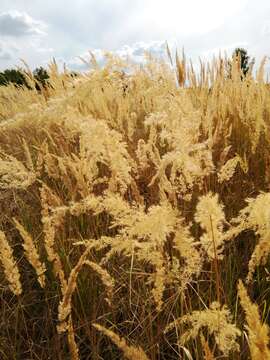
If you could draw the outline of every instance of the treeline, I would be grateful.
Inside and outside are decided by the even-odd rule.
[[[23,71],[19,69],[6,69],[0,73],[0,86],[6,86],[11,83],[12,83],[19,87],[24,86],[29,89],[31,89],[31,87],[27,81],[26,77]],[[242,48],[236,48],[233,53],[233,57],[237,57],[239,60],[239,65],[242,71],[242,78],[246,76],[249,70],[254,65],[254,58],[251,62],[246,50]],[[50,85],[49,80],[49,75],[46,69],[41,66],[36,68],[33,72],[33,76],[36,81],[35,87],[39,91],[41,86],[45,88]],[[78,75],[75,71],[71,71],[70,75],[74,77]],[[231,63],[229,63],[229,75],[231,72]]]
[[[11,83],[15,84],[17,86],[24,86],[30,89],[30,87],[26,79],[26,77],[22,71],[18,69],[7,69],[2,72],[0,72],[0,86],[6,86]],[[44,87],[48,84],[49,77],[48,73],[46,69],[42,67],[37,67],[33,72],[34,79],[36,80],[36,86],[37,90],[40,90],[40,85]]]
[[[0,73],[0,86],[6,86],[12,83],[13,84],[18,87],[24,86],[25,87],[29,89],[31,89],[31,87],[27,81],[26,77],[23,71],[19,69],[7,69],[1,72]],[[35,69],[32,74],[33,74],[34,79],[36,82],[35,87],[37,90],[41,90],[40,87],[47,88],[45,87],[50,86],[49,77],[49,75],[46,69],[41,66]],[[78,72],[72,71],[71,70],[70,75],[74,77],[78,76]]]

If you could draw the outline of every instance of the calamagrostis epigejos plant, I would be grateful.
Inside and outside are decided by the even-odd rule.
[[[225,215],[223,210],[224,206],[218,202],[218,194],[210,193],[200,198],[196,208],[195,219],[200,225],[205,232],[200,239],[201,244],[207,255],[211,260],[218,259],[222,259],[223,245],[224,240],[223,235],[223,227],[225,220]]]
[[[204,360],[215,360],[215,358],[213,352],[211,350],[207,341],[201,332],[200,336],[203,349],[204,353]]]
[[[34,172],[27,169],[21,161],[17,160],[14,156],[5,154],[0,151],[0,189],[26,189],[35,182],[36,176]]]
[[[269,337],[269,328],[267,324],[261,322],[258,306],[257,304],[251,302],[246,289],[241,281],[239,281],[238,286],[238,294],[240,298],[240,302],[244,310],[246,317],[247,324],[246,327],[248,331],[249,346],[252,360],[259,360],[263,359],[266,360],[270,360],[270,348],[268,347],[270,338]]]
[[[67,286],[63,294],[63,298],[59,304],[58,311],[58,319],[60,323],[57,328],[59,333],[60,333],[64,332],[68,330],[68,325],[67,318],[68,320],[71,314],[71,301],[72,295],[74,292],[76,288],[76,282],[79,272],[81,268],[84,264],[86,257],[89,251],[89,249],[87,249],[83,255],[79,260],[77,264],[72,270],[69,276]]]
[[[23,246],[25,253],[26,257],[35,270],[41,287],[44,288],[45,286],[45,276],[46,268],[44,263],[40,260],[38,252],[35,245],[32,237],[18,221],[14,218],[13,220],[18,231],[23,239]]]
[[[125,358],[129,360],[149,360],[149,359],[141,347],[137,347],[133,346],[127,344],[126,340],[124,338],[120,338],[116,333],[98,324],[93,324],[94,327],[112,340],[113,343],[122,351]]]
[[[238,231],[243,231],[247,229],[252,229],[258,236],[258,242],[254,250],[249,262],[249,270],[247,278],[248,281],[251,281],[255,270],[258,265],[265,265],[267,260],[270,253],[270,193],[261,193],[255,199],[250,198],[246,199],[248,206],[241,210],[240,215],[233,220],[237,225],[236,230],[239,229]]]
[[[78,261],[75,267],[72,269],[68,279],[67,286],[63,294],[63,298],[60,303],[58,309],[58,318],[60,323],[58,327],[59,333],[64,332],[68,329],[68,325],[67,321],[71,316],[71,311],[72,307],[71,304],[72,296],[76,288],[76,281],[80,271],[83,266],[87,265],[97,273],[100,277],[107,290],[108,296],[108,301],[110,302],[114,285],[114,281],[108,273],[107,271],[97,264],[91,261],[87,260],[88,253],[96,246],[96,241],[90,241],[85,250]]]
[[[221,168],[218,173],[218,181],[219,183],[223,183],[229,181],[233,176],[235,172],[238,165],[239,164],[244,173],[247,173],[248,169],[246,161],[244,160],[237,154],[237,155],[227,161]]]
[[[179,347],[189,358],[204,357],[211,360],[222,351],[236,350],[239,332],[234,326],[223,301],[235,312],[239,326],[243,320],[235,308],[237,303],[234,285],[240,273],[247,270],[249,249],[256,247],[249,263],[249,281],[257,265],[267,265],[269,250],[269,195],[264,194],[253,201],[235,223],[231,220],[243,206],[244,199],[260,191],[269,191],[270,169],[269,153],[270,149],[270,85],[263,82],[261,74],[256,81],[251,74],[244,79],[234,65],[228,78],[226,61],[217,58],[211,67],[201,63],[201,76],[196,75],[192,65],[176,56],[178,86],[173,72],[164,64],[152,62],[140,68],[132,67],[128,75],[114,70],[124,65],[111,59],[104,68],[94,67],[93,71],[72,78],[65,73],[60,75],[55,62],[49,68],[51,73],[50,86],[40,91],[17,88],[11,85],[0,89],[0,227],[10,239],[17,236],[17,231],[11,231],[8,219],[14,217],[23,225],[25,216],[37,233],[44,234],[37,239],[47,252],[47,259],[52,265],[51,283],[45,291],[37,291],[26,275],[24,298],[20,296],[21,304],[25,300],[30,316],[24,321],[22,312],[13,311],[17,304],[5,292],[0,294],[0,311],[6,326],[0,328],[1,345],[3,336],[11,349],[15,345],[18,358],[39,354],[41,358],[67,358],[67,350],[62,341],[68,340],[70,357],[76,360],[80,357],[118,357],[108,342],[96,341],[96,333],[86,326],[100,319],[113,330],[122,328],[120,336],[134,344],[140,343],[152,360],[163,358],[178,359],[180,355],[175,351],[175,344],[162,335],[170,319],[180,319]],[[76,301],[72,301],[78,274],[83,266],[96,273],[105,288],[105,296],[100,296],[99,287],[86,279]],[[51,329],[38,325],[38,332],[33,331],[37,324],[52,324],[59,296],[59,331],[68,332],[60,335],[55,348],[50,341]],[[259,295],[260,302],[265,301],[265,314],[269,307],[267,282],[258,270],[256,282],[250,284]],[[104,331],[130,358],[145,359],[143,352],[130,347],[118,335]],[[92,239],[95,244],[93,254],[81,259],[87,239]],[[21,229],[26,256],[34,248],[28,234]],[[244,336],[239,339],[240,353],[227,355],[246,360]],[[42,264],[36,251],[32,265],[39,268],[39,280],[43,283]],[[13,331],[9,313],[18,314],[19,331]],[[204,311],[195,311],[201,303],[210,304],[214,298],[219,301]],[[104,298],[111,300],[113,294],[113,309],[103,306]],[[254,231],[257,239],[248,236],[246,230]],[[14,260],[8,264],[15,275]],[[29,69],[29,84],[35,85]],[[235,238],[234,242],[225,247],[224,242]],[[28,341],[20,341],[25,334],[29,334]],[[81,246],[76,248],[73,239],[77,239]],[[10,257],[1,254],[4,263]],[[216,289],[208,284],[216,281]],[[80,340],[80,355],[76,342]],[[216,279],[211,275],[214,268]],[[18,284],[16,292],[22,291]]]
[[[59,200],[58,198],[49,187],[43,184],[40,191],[40,195],[42,210],[42,218],[44,238],[44,243],[46,251],[48,256],[48,260],[53,264],[53,268],[55,276],[59,277],[62,294],[65,291],[67,284],[61,260],[56,250],[54,249],[56,232],[57,228],[62,221],[64,216],[65,215],[61,213],[56,216],[50,215],[50,212],[53,207],[59,205]]]
[[[210,306],[210,308],[202,311],[194,311],[190,314],[185,315],[181,318],[177,319],[171,323],[166,327],[165,332],[167,332],[174,328],[184,324],[189,323],[190,324],[190,328],[180,336],[179,343],[184,344],[192,338],[194,339],[199,335],[200,331],[203,327],[207,327],[209,333],[214,335],[215,341],[219,349],[226,355],[231,351],[235,351],[239,350],[239,344],[237,343],[237,339],[241,334],[240,330],[232,323],[232,318],[230,312],[225,304],[222,308],[218,302],[213,302]]]
[[[14,258],[12,249],[9,244],[5,235],[4,232],[0,231],[0,259],[2,263],[4,270],[5,275],[9,283],[9,287],[14,294],[18,296],[22,293],[22,288],[20,280],[20,276],[18,268]]]

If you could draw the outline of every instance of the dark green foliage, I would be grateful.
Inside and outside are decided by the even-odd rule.
[[[49,76],[46,70],[42,67],[37,67],[33,72],[34,78],[35,78],[37,82],[36,87],[37,90],[40,90],[40,86],[42,86],[44,89],[48,83]]]
[[[242,74],[241,75],[241,80],[242,80],[246,77],[249,72],[251,72],[255,61],[255,59],[250,60],[250,56],[248,54],[246,49],[242,48],[235,48],[235,49],[232,55],[232,59],[228,64],[228,78],[232,78],[232,61],[237,61],[241,70]]]
[[[247,50],[246,50],[242,48],[237,48],[234,50],[233,57],[235,57],[239,60],[240,64],[240,67],[244,76],[248,73],[249,69],[249,60],[250,58],[247,53]]]
[[[10,83],[12,83],[18,86],[26,86],[28,87],[26,80],[23,74],[20,70],[12,69],[7,69],[0,73],[0,85],[7,85]]]
[[[0,72],[0,86],[6,86],[11,83],[15,84],[17,86],[24,86],[30,89],[30,87],[27,83],[26,79],[22,71],[18,69],[7,69],[2,72]],[[42,86],[44,89],[48,83],[49,76],[47,72],[47,70],[42,67],[38,67],[33,71],[33,75],[36,81],[36,89],[40,91]]]

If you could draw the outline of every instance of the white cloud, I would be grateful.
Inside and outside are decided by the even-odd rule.
[[[19,47],[11,41],[7,42],[0,39],[0,61],[3,62],[7,62],[11,61],[18,52],[19,51]]]
[[[7,11],[9,12],[4,12],[0,14],[0,32],[2,36],[20,37],[24,36],[33,35],[44,35],[45,24],[43,22],[35,20],[25,12],[13,11]]]
[[[269,54],[270,14],[270,0],[262,0],[255,2],[251,0],[229,0],[225,1],[209,0],[133,0],[129,2],[125,0],[48,0],[44,1],[18,0],[0,0],[0,40],[16,41],[20,50],[6,65],[17,65],[20,58],[25,59],[31,67],[36,67],[50,59],[53,55],[56,59],[63,58],[69,67],[85,68],[82,62],[74,56],[81,55],[89,59],[88,49],[92,50],[99,62],[104,61],[103,49],[113,51],[123,59],[128,56],[134,61],[139,62],[144,60],[144,50],[149,51],[159,57],[164,47],[164,41],[172,38],[177,39],[177,47],[180,51],[184,46],[186,56],[195,60],[203,56],[207,57],[225,50],[230,51],[235,44],[246,47],[251,57],[255,56],[258,61],[261,56]],[[3,52],[13,54],[6,46]],[[5,60],[1,60],[0,67],[5,66]],[[47,36],[39,36],[46,31]],[[11,7],[17,11],[10,11]],[[7,54],[1,56],[8,58]]]
[[[54,51],[54,49],[50,47],[49,48],[45,47],[40,47],[39,49],[38,47],[36,51],[40,53],[46,53],[44,54],[49,53],[55,52]]]
[[[137,42],[132,45],[126,45],[119,49],[120,50],[115,51],[116,55],[117,55],[123,59],[127,57],[136,62],[143,62],[143,61],[145,57],[145,53],[151,53],[153,56],[160,57],[164,54],[166,47],[166,42],[164,41],[156,41],[148,42],[150,43],[139,41],[141,42]]]
[[[176,36],[207,33],[221,26],[233,16],[237,15],[244,10],[249,0],[228,0],[224,1],[210,0],[190,0],[186,1],[176,0],[147,0],[144,5],[145,9],[142,15],[146,24],[148,24],[148,30],[153,29],[162,33],[166,36]]]
[[[9,52],[2,49],[0,49],[0,60],[6,60],[4,61],[11,60],[12,58],[12,56]]]
[[[144,63],[145,59],[145,54],[149,53],[155,57],[160,58],[166,56],[166,41],[157,41],[145,42],[141,41],[130,45],[124,45],[118,49],[110,52],[123,60],[130,61],[134,63]],[[67,65],[71,68],[82,70],[87,68],[87,65],[80,59],[83,59],[89,63],[91,58],[90,51],[95,57],[98,63],[102,66],[105,64],[106,58],[105,54],[107,50],[99,49],[91,49],[83,53],[79,56],[67,60]]]
[[[270,34],[270,21],[267,21],[263,24],[261,32],[262,36],[269,36]]]
[[[207,50],[202,52],[202,57],[207,59],[211,59],[214,56],[221,54],[221,56],[224,56],[224,54],[227,54],[229,57],[233,51],[237,48],[245,48],[245,50],[248,46],[248,42],[247,41],[243,41],[241,42],[237,42],[226,45],[224,45],[210,49]]]

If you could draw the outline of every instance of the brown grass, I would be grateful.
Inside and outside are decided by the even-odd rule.
[[[250,72],[242,81],[236,58],[228,77],[228,60],[219,58],[207,65],[202,63],[198,75],[183,56],[177,55],[174,71],[164,63],[151,59],[142,69],[110,56],[104,69],[97,66],[74,79],[67,71],[61,73],[54,62],[49,67],[51,86],[40,91],[12,87],[0,87],[0,245],[1,267],[0,308],[2,325],[0,329],[0,357],[4,359],[118,359],[123,355],[130,359],[251,359],[260,360],[269,356],[268,333],[270,306],[269,285],[270,181],[270,91],[263,79],[263,62],[256,79]],[[239,284],[240,308],[238,303],[237,286],[239,279],[247,280],[249,299],[243,285]],[[123,75],[122,67],[130,68],[130,75]],[[28,70],[29,84],[32,77]]]

